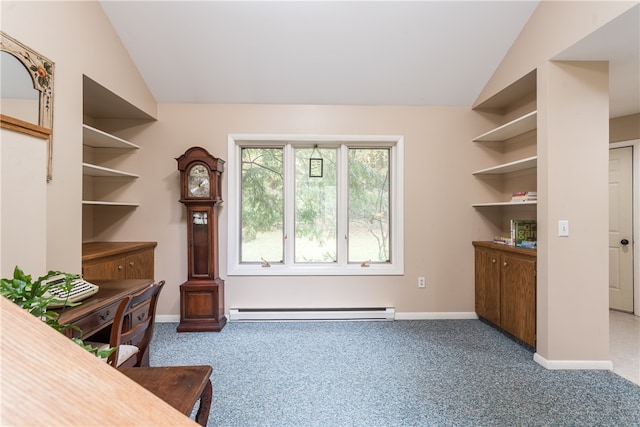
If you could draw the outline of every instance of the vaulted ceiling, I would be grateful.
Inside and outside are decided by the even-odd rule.
[[[489,79],[537,5],[538,1],[477,1],[134,1],[102,1],[103,8],[157,100],[162,103],[223,103],[387,105],[471,105]],[[629,50],[615,54],[626,58],[624,67],[635,64],[628,51],[635,47],[632,42]],[[626,36],[638,28],[637,15],[624,25],[630,26]],[[587,55],[583,50],[565,53],[571,59]],[[611,116],[630,112],[628,102]],[[612,31],[600,38],[625,37]],[[636,77],[639,63],[635,52]]]

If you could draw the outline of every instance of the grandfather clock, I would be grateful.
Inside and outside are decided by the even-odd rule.
[[[221,176],[225,162],[209,154],[203,147],[192,147],[176,159],[181,177],[181,197],[179,201],[187,207],[188,249],[188,280],[180,286],[180,322],[177,328],[177,332],[212,331],[221,331],[227,320],[224,314],[224,281],[218,277],[218,234],[217,205],[222,204],[221,191]]]

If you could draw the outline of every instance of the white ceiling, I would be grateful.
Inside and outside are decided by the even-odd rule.
[[[475,1],[117,1],[101,1],[103,8],[157,100],[162,103],[230,103],[382,105],[471,105],[493,73],[537,5],[538,1]]]

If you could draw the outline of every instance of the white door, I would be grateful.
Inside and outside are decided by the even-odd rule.
[[[632,226],[633,222],[632,189],[632,167],[633,147],[623,147],[609,150],[609,198],[610,202],[609,229],[609,305],[611,309],[633,312],[633,233]]]

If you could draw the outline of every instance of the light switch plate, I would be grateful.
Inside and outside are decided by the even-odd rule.
[[[558,236],[561,237],[568,237],[569,235],[569,221],[567,220],[559,220],[558,223]]]

